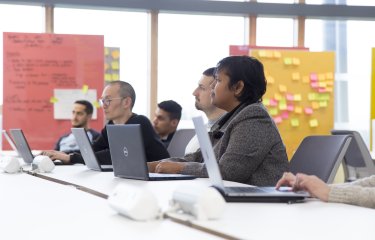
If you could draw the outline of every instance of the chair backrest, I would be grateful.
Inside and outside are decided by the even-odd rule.
[[[327,183],[332,183],[334,179],[340,164],[341,163],[350,144],[351,136],[347,135],[337,135],[335,136],[329,135],[323,136],[309,136],[303,139],[292,158],[290,162],[291,168],[291,172],[295,174],[298,173],[302,173],[310,175],[315,175]]]
[[[333,130],[330,132],[334,135],[351,135],[353,139],[349,147],[343,160],[344,164],[344,168],[345,176],[346,181],[350,181],[354,180],[358,178],[367,177],[375,174],[375,165],[370,153],[363,139],[360,134],[356,131],[348,130]]]
[[[177,129],[167,149],[170,155],[170,157],[183,157],[185,153],[185,149],[187,145],[192,138],[195,134],[195,130],[193,129]]]

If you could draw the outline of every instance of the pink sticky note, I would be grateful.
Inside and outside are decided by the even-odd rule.
[[[326,88],[319,87],[318,90],[319,93],[323,93],[327,92]]]
[[[286,99],[289,101],[293,101],[294,99],[294,95],[289,93],[286,94]]]
[[[315,83],[318,79],[318,75],[315,73],[311,73],[310,76],[310,81],[313,82],[314,81]]]
[[[305,109],[304,110],[306,115],[311,115],[313,113],[313,109],[309,107],[305,107]]]
[[[282,118],[279,116],[278,116],[274,118],[275,123],[278,124],[282,122]]]
[[[287,106],[287,110],[291,112],[295,111],[294,110],[294,105],[288,104]]]
[[[286,111],[284,111],[283,113],[282,111],[281,118],[284,119],[288,119],[289,115],[290,114]]]
[[[315,89],[319,87],[318,84],[318,82],[312,82],[310,83],[311,87]]]
[[[276,99],[271,98],[269,102],[269,105],[273,107],[278,106],[278,101],[274,100]]]

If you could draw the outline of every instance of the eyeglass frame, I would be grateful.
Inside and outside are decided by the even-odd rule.
[[[105,106],[107,107],[110,106],[111,101],[119,99],[124,99],[127,97],[118,97],[114,98],[106,98],[102,99],[104,98],[99,99],[99,102],[102,107]]]

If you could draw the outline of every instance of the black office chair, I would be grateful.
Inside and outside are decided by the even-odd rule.
[[[170,155],[170,157],[183,157],[185,154],[185,149],[187,145],[192,138],[195,134],[195,130],[193,129],[177,129],[167,149]]]
[[[375,166],[370,153],[363,139],[360,134],[356,131],[346,130],[331,130],[332,135],[351,135],[353,139],[344,157],[343,162],[344,173],[346,181],[353,181],[359,178],[367,177],[375,174]]]
[[[347,135],[339,135],[335,136],[329,135],[324,136],[309,136],[303,139],[293,156],[290,162],[291,173],[302,173],[310,175],[315,175],[327,183],[332,183],[336,175],[339,166],[342,161],[351,141],[351,136]]]

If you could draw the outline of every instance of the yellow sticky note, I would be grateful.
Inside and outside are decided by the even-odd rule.
[[[329,72],[324,75],[326,75],[326,79],[329,80],[333,80],[334,78],[334,76],[332,72]]]
[[[58,102],[58,99],[55,97],[51,97],[50,99],[50,103],[54,103],[53,104]]]
[[[105,56],[108,56],[109,54],[109,50],[107,46],[106,48],[105,46],[104,51]]]
[[[317,98],[315,93],[309,93],[308,95],[308,99],[309,101],[313,101],[317,99],[315,98]]]
[[[112,81],[112,75],[110,74],[105,74],[105,81]]]
[[[327,87],[326,90],[326,92],[333,92],[333,88],[331,87]]]
[[[311,103],[312,109],[319,109],[320,105],[319,106],[319,102],[314,101]]]
[[[269,112],[271,116],[276,116],[278,113],[278,109],[276,108],[271,108],[270,107]]]
[[[313,128],[318,127],[319,123],[317,119],[311,119],[309,122],[310,127]]]
[[[88,85],[84,84],[82,87],[82,91],[85,95],[87,93],[89,88]]]
[[[280,101],[279,104],[279,110],[286,110],[287,109],[287,105],[285,101],[284,102]]]
[[[112,81],[120,80],[119,79],[119,74],[113,73],[112,76]]]
[[[293,61],[293,65],[297,65],[295,66],[300,65],[300,59],[298,58],[293,58],[292,63]]]
[[[264,50],[260,50],[258,53],[259,57],[266,57],[266,51]]]
[[[274,95],[274,99],[278,101],[282,99],[282,95],[278,94],[280,93],[275,93]]]
[[[295,113],[300,114],[302,113],[302,107],[298,106],[295,106],[294,111]]]
[[[117,61],[112,61],[111,64],[111,68],[114,70],[118,70],[119,68],[119,62]]]
[[[299,72],[296,72],[292,73],[292,80],[295,81],[299,81],[300,79],[300,73]]]
[[[326,101],[320,101],[319,104],[319,106],[323,108],[323,107],[327,107],[328,106],[328,102]]]
[[[276,51],[273,52],[274,58],[281,58],[281,53],[282,52]]]
[[[100,108],[100,103],[98,101],[94,101],[93,104],[94,107],[96,108]]]
[[[318,74],[318,80],[321,81],[325,81],[326,79],[326,75],[324,74]]]
[[[326,82],[319,82],[318,85],[319,87],[324,88],[328,85],[327,84]]]
[[[268,76],[267,79],[267,83],[270,84],[274,84],[275,81],[273,77],[272,76]]]
[[[300,125],[299,120],[298,118],[292,118],[290,122],[292,127],[298,127]]]
[[[326,81],[327,86],[333,86],[334,84],[334,82],[332,81]]]
[[[268,98],[263,98],[263,101],[262,101],[265,106],[269,106],[270,104],[270,99]]]
[[[284,85],[280,84],[279,87],[279,91],[283,93],[287,92],[287,87]]]
[[[266,51],[266,57],[269,58],[273,58],[273,51]]]
[[[120,54],[119,50],[113,50],[111,53],[113,59],[118,59],[120,55]]]
[[[300,94],[294,94],[294,101],[301,101],[302,99],[302,95]]]
[[[284,58],[284,64],[287,65],[291,65],[292,63],[292,59],[290,58]]]

